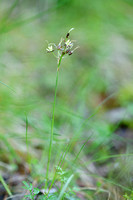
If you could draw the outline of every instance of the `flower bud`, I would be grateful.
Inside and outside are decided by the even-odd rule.
[[[69,31],[66,36],[66,38],[68,38],[70,34]]]
[[[72,55],[73,52],[71,51],[69,51],[68,55]]]

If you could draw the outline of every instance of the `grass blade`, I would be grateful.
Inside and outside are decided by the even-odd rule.
[[[0,180],[8,194],[11,196],[12,194],[8,186],[1,175],[0,173]]]
[[[0,81],[1,84],[7,87],[12,91],[15,92],[13,89],[6,84]]]
[[[59,196],[57,200],[61,200],[63,196],[63,195],[67,188],[69,184],[74,176],[73,173],[68,179],[66,183],[62,189]]]

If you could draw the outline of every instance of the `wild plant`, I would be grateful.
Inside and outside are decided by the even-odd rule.
[[[74,41],[69,39],[70,33],[73,29],[74,28],[71,28],[66,35],[65,39],[63,38],[62,37],[60,41],[57,46],[55,43],[48,43],[48,47],[46,49],[47,53],[51,53],[56,57],[57,61],[57,69],[55,87],[54,97],[52,113],[51,129],[49,146],[48,155],[47,167],[46,172],[45,191],[49,191],[44,194],[44,198],[51,199],[52,197],[53,196],[49,195],[49,192],[53,185],[55,180],[56,179],[61,182],[61,191],[59,195],[58,200],[62,199],[63,195],[67,194],[65,192],[65,191],[68,186],[68,185],[73,177],[73,175],[71,175],[68,179],[65,177],[65,173],[60,166],[60,162],[58,166],[56,166],[55,173],[54,177],[49,189],[48,188],[49,172],[51,157],[52,148],[54,132],[55,111],[56,100],[58,84],[59,75],[59,71],[61,66],[62,59],[66,56],[69,55],[69,56],[73,54],[73,52],[79,47],[77,47],[73,49],[74,43]],[[24,188],[29,191],[30,194],[27,196],[26,194],[25,198],[35,199],[33,198],[38,194],[40,190],[37,188],[33,188],[32,184],[28,184],[28,183],[24,181],[23,184],[25,185]],[[64,186],[62,185],[65,184]]]
[[[133,200],[133,192],[132,190],[130,194],[125,193],[124,197],[123,195],[124,199],[125,200]]]
[[[48,185],[49,169],[51,157],[52,146],[53,140],[54,121],[55,115],[55,111],[56,99],[58,83],[59,75],[59,71],[61,64],[63,58],[67,55],[72,55],[73,53],[78,47],[77,46],[74,50],[73,48],[73,44],[74,46],[73,40],[71,40],[69,39],[70,33],[73,29],[74,28],[71,28],[66,35],[65,39],[63,38],[61,38],[61,39],[58,45],[57,45],[54,43],[49,43],[47,49],[47,53],[53,53],[53,54],[57,59],[57,72],[56,77],[55,90],[54,97],[53,108],[52,117],[51,128],[50,141],[49,145],[48,160],[47,164],[46,179],[45,188],[46,190]]]

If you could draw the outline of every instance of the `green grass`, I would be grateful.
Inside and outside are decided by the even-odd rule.
[[[12,194],[8,186],[1,175],[0,176],[0,181],[4,187],[10,197]]]

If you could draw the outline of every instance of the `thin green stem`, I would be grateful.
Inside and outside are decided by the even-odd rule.
[[[1,175],[0,173],[0,181],[3,185],[7,192],[10,197],[12,194],[8,186]]]
[[[26,143],[27,153],[27,157],[29,161],[29,151],[28,138],[28,118],[26,113],[25,112],[26,120]]]
[[[80,150],[76,156],[75,160],[74,160],[73,164],[75,164],[81,152],[88,141],[91,137],[92,136],[89,136],[80,149]]]
[[[52,146],[53,140],[54,123],[55,109],[56,100],[57,90],[58,84],[59,70],[61,62],[63,56],[62,54],[58,62],[58,64],[56,78],[55,90],[54,99],[53,106],[53,110],[52,114],[53,112],[52,116],[51,129],[50,141],[49,145],[48,160],[47,165],[46,178],[45,189],[47,189],[48,183],[49,169],[51,157]]]

